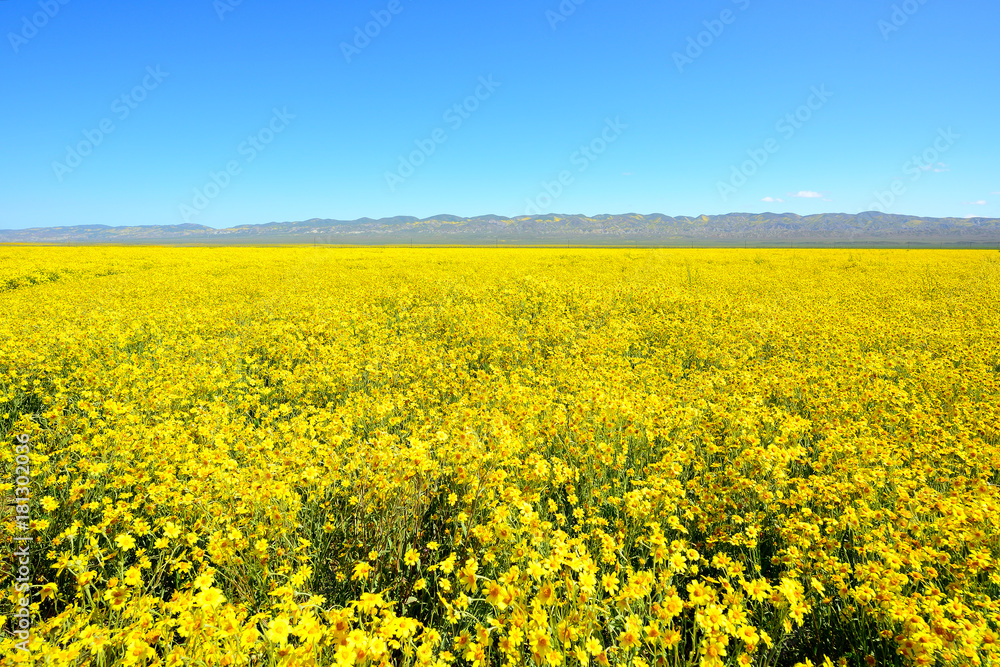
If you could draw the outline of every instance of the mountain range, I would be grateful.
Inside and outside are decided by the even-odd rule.
[[[559,214],[513,217],[490,215],[466,218],[443,214],[422,219],[406,216],[378,219],[364,218],[349,221],[326,219],[247,225],[218,229],[195,224],[118,226],[94,225],[63,226],[0,231],[0,243],[117,244],[266,244],[303,243],[342,244],[422,244],[491,245],[495,244],[662,245],[758,245],[796,243],[824,245],[841,244],[994,245],[1000,243],[1000,218],[934,218],[866,212],[857,214],[823,214],[804,216],[787,213],[704,215],[698,217],[632,214],[587,216]]]

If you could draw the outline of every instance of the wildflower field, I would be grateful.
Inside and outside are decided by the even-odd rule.
[[[456,665],[1000,665],[1000,255],[997,251],[212,248],[0,247],[0,495],[4,496],[0,665]],[[17,523],[16,477],[30,477],[30,527]],[[18,587],[20,537],[31,535],[29,587]],[[30,641],[19,646],[17,609],[30,594]],[[19,434],[30,437],[30,476],[16,470]]]

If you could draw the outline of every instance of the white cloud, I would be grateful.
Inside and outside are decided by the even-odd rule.
[[[633,172],[623,172],[622,175],[625,176],[632,176],[633,174]]]
[[[990,194],[995,195],[1000,195],[1000,191],[996,192],[993,192]]]
[[[949,172],[951,171],[947,164],[939,162],[934,168],[934,172],[937,173]]]
[[[780,198],[776,198],[769,196],[765,197],[760,201],[771,203],[782,203],[785,201],[784,200]]]
[[[801,192],[788,194],[790,197],[797,198],[822,198],[823,196],[821,193],[813,191],[799,191]]]
[[[963,205],[972,205],[983,206],[987,204],[987,200],[977,200],[979,201],[967,202],[963,202]]]

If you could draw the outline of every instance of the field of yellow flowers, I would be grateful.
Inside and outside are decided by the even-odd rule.
[[[0,495],[4,496],[0,665],[295,665],[483,667],[490,665],[1000,665],[1000,254],[995,251],[213,248],[57,248],[0,246]],[[29,502],[17,504],[18,478],[29,478]],[[30,629],[19,635],[24,599],[30,604]],[[17,506],[30,512],[30,527],[18,523]],[[13,554],[29,544],[28,565]]]

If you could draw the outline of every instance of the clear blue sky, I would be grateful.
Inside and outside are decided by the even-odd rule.
[[[0,132],[0,228],[85,224],[177,224],[187,221],[215,227],[320,218],[497,214],[515,216],[531,211],[593,214],[634,212],[691,215],[739,212],[853,213],[878,207],[889,212],[933,216],[1000,216],[1000,8],[995,0],[716,0],[697,2],[530,0],[499,2],[408,0],[321,1],[185,0],[163,3],[116,0],[0,0],[0,88],[3,92]]]

